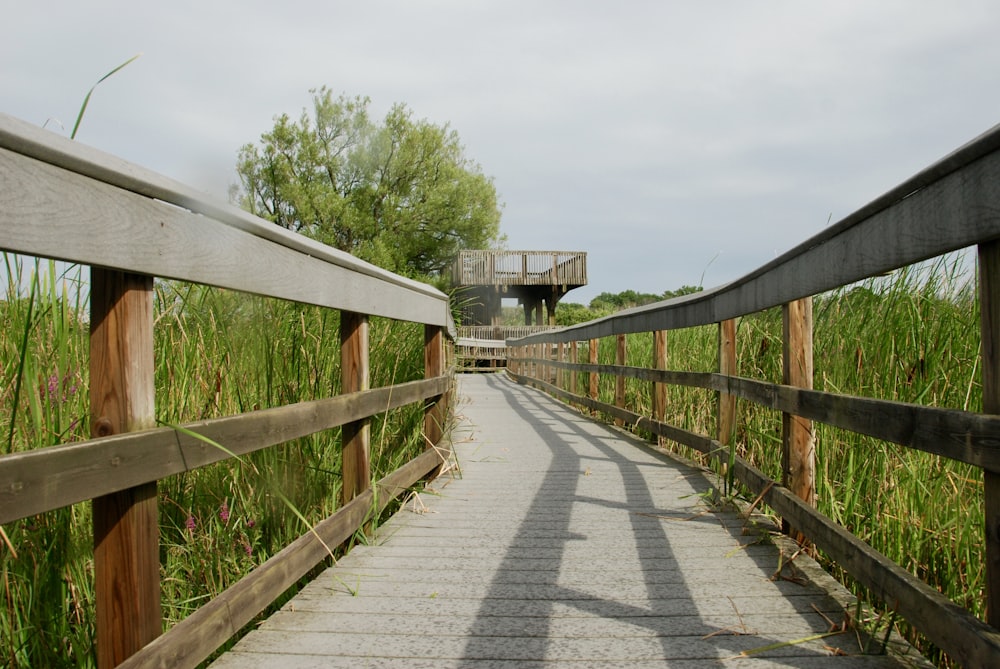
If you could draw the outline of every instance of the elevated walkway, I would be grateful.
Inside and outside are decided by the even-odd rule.
[[[456,465],[379,529],[371,545],[357,547],[211,666],[217,669],[251,669],[257,667],[439,667],[496,668],[531,667],[894,667],[919,665],[923,660],[862,654],[855,630],[827,635],[844,621],[848,595],[806,557],[733,511],[719,511],[708,504],[713,486],[705,472],[657,452],[628,435],[592,421],[542,394],[494,374],[459,376],[460,424],[453,435]]]
[[[456,259],[452,269],[452,285],[460,290],[462,309],[461,324],[467,326],[500,326],[502,298],[516,298],[524,310],[525,325],[555,325],[555,312],[558,301],[570,290],[587,285],[586,252],[544,251],[462,250]]]

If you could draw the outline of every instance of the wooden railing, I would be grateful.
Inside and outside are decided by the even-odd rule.
[[[453,284],[457,286],[524,286],[537,285],[582,286],[587,284],[586,252],[533,251],[464,250],[459,253],[453,267]]]
[[[460,369],[469,369],[483,367],[495,368],[506,364],[507,354],[506,340],[552,329],[552,326],[458,326],[455,347],[456,366]]]
[[[459,325],[456,329],[458,338],[463,338],[483,340],[496,340],[504,342],[508,339],[518,338],[553,329],[552,326],[542,326],[524,325],[510,326],[506,325],[500,326],[465,326]]]
[[[326,556],[403,490],[437,470],[449,454],[439,448],[453,376],[445,369],[444,342],[451,319],[446,296],[431,287],[402,278],[231,207],[215,203],[176,182],[0,114],[0,246],[1,250],[91,265],[90,399],[93,439],[0,456],[0,524],[93,499],[98,665],[195,667]],[[183,280],[341,310],[340,344],[343,395],[190,424],[182,430],[154,427],[153,277]],[[162,635],[157,509],[157,480],[342,425],[343,507],[223,593]],[[425,380],[369,389],[368,316],[379,316],[424,324]],[[424,403],[424,453],[374,485],[370,484],[368,422],[372,416],[412,403]]]
[[[723,460],[745,486],[779,514],[785,524],[821,550],[963,667],[1000,666],[1000,475],[1000,198],[1000,125],[823,232],[739,280],[716,289],[634,309],[577,326],[510,340],[508,368],[517,380],[540,387],[565,400],[612,415],[618,424],[627,424]],[[972,245],[978,245],[982,352],[983,414],[812,391],[811,296]],[[985,489],[985,556],[987,579],[987,625],[814,509],[812,420],[974,465],[983,469]],[[736,377],[735,318],[783,305],[784,327],[784,377],[782,385]],[[783,482],[776,483],[724,447],[733,432],[736,397],[783,413]],[[665,370],[666,331],[713,324],[719,327],[719,373],[701,373]],[[699,434],[664,423],[666,384],[718,391],[717,436]],[[625,334],[653,333],[654,369],[625,367]],[[641,415],[625,406],[625,377],[652,381],[651,415]],[[616,337],[616,365],[597,364],[598,339]],[[598,377],[601,373],[616,378],[614,405],[598,401]],[[589,363],[578,363],[579,342],[587,342]],[[577,389],[578,373],[589,375],[589,387]]]

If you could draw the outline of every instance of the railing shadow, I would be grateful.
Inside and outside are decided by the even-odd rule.
[[[743,651],[773,644],[775,638],[751,633],[734,634],[732,629],[706,622],[695,593],[678,570],[663,568],[676,559],[680,545],[675,547],[662,519],[678,510],[658,508],[643,469],[651,465],[624,459],[606,442],[621,439],[621,434],[604,425],[567,421],[570,410],[544,395],[518,386],[495,374],[484,380],[521,420],[529,424],[541,443],[550,451],[552,460],[520,526],[512,547],[504,557],[478,613],[462,658],[470,668],[483,659],[526,661],[542,659],[630,661],[697,658],[701,667],[724,666],[724,659],[737,656]],[[539,543],[538,519],[546,519],[548,552],[559,552],[559,564],[581,534],[570,525],[573,512],[595,504],[626,510],[634,546],[621,546],[622,555],[634,550],[643,574],[644,593],[626,593],[617,599],[561,584],[559,567],[532,573],[531,597],[518,618],[511,610],[512,586],[509,575],[525,557],[523,547]],[[604,648],[585,644],[589,657],[576,655],[582,647],[578,638],[555,637],[549,633],[560,609],[573,608],[573,615],[598,618],[622,618],[636,628],[632,635],[655,639],[661,652],[658,658],[631,655],[626,641],[604,638]],[[606,466],[611,461],[622,481],[641,479],[644,485],[627,485],[625,503],[578,494],[578,482],[589,466]],[[696,473],[686,477],[692,487],[691,496],[710,493],[711,483],[697,471],[685,472],[682,465],[662,455],[654,477],[675,477],[683,473]],[[788,666],[809,666],[814,659],[829,654],[798,647],[792,657],[780,658],[781,651],[767,653],[768,660]],[[775,571],[774,552],[754,559],[764,581]],[[721,523],[737,545],[748,543],[738,523]],[[720,524],[713,513],[686,522]],[[816,612],[820,633],[826,625]],[[681,633],[671,625],[684,625]]]

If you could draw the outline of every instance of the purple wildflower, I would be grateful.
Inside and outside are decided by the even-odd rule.
[[[246,524],[247,528],[251,528],[255,527],[256,523],[254,519],[247,519]]]
[[[243,543],[243,547],[244,551],[248,557],[252,556],[253,549],[249,542],[245,541]]]
[[[78,389],[72,372],[68,372],[65,377],[60,378],[59,374],[55,373],[49,376],[45,384],[44,388],[40,389],[40,394],[43,399],[47,398],[51,404],[58,405],[65,403],[75,395]]]
[[[191,515],[189,515],[185,523],[186,529],[190,531],[194,531],[196,524],[195,518]]]
[[[228,523],[230,516],[230,511],[227,502],[224,501],[220,507],[218,515],[220,519],[223,523]]]

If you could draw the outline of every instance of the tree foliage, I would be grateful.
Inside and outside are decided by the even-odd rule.
[[[240,151],[237,169],[242,189],[243,206],[253,213],[393,271],[411,276],[431,277],[445,270],[461,248],[489,248],[498,242],[500,214],[494,183],[466,156],[456,131],[423,120],[415,121],[406,105],[395,104],[381,123],[371,120],[368,97],[334,97],[326,87],[313,91],[313,110],[304,110],[297,122],[286,115],[277,116],[272,130],[262,135],[259,145],[247,144]]]
[[[589,308],[595,311],[605,311],[609,313],[620,310],[644,305],[701,291],[701,287],[685,285],[676,290],[666,290],[662,294],[642,293],[630,289],[617,293],[602,292],[590,301]]]
[[[558,326],[570,326],[607,316],[621,310],[648,304],[698,292],[703,289],[693,286],[686,285],[674,290],[666,290],[662,294],[642,293],[630,289],[617,293],[604,292],[593,298],[587,306],[578,303],[566,302],[561,302],[556,311],[556,321]]]

